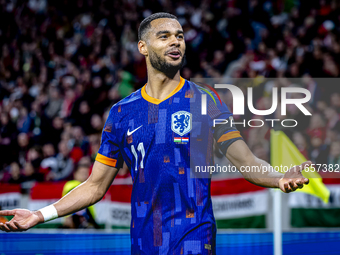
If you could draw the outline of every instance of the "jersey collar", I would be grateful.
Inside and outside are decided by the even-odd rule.
[[[180,90],[183,86],[185,82],[185,79],[181,77],[180,76],[180,81],[176,88],[164,99],[163,100],[157,99],[152,97],[147,94],[145,88],[146,88],[146,84],[142,87],[141,92],[142,97],[147,101],[154,104],[158,104],[157,105],[166,100],[172,96]]]

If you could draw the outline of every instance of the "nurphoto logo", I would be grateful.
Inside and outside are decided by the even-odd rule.
[[[280,103],[281,113],[282,117],[287,115],[287,105],[295,105],[304,115],[308,116],[312,115],[308,110],[303,104],[308,102],[311,98],[311,94],[310,91],[304,88],[296,87],[284,87],[280,89],[281,98]],[[266,119],[263,121],[262,119],[251,119],[246,122],[245,118],[242,122],[235,122],[233,118],[228,120],[224,119],[214,119],[214,126],[220,124],[240,125],[241,123],[244,127],[248,124],[249,127],[262,127],[265,121],[271,123],[271,127],[274,127],[275,122],[279,121],[283,127],[294,127],[298,125],[297,120],[293,119]],[[233,98],[233,115],[245,115],[245,97],[243,91],[238,87],[234,85],[228,84],[215,84],[213,88],[220,89],[227,89],[230,91]],[[247,104],[249,111],[255,115],[264,116],[273,114],[276,111],[279,104],[278,101],[278,88],[273,86],[272,91],[272,104],[270,108],[265,110],[255,109],[253,99],[253,88],[248,86],[247,91],[248,94],[247,99]],[[201,97],[202,104],[201,105],[201,114],[206,116],[207,112],[207,94],[202,94]],[[301,98],[289,98],[289,93],[298,93],[305,96]],[[215,90],[212,91],[217,95]]]

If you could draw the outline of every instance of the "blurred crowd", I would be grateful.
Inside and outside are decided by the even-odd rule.
[[[111,106],[146,83],[146,66],[144,58],[137,50],[137,32],[140,22],[152,13],[163,11],[175,14],[183,28],[187,47],[185,63],[180,75],[186,79],[195,78],[234,79],[236,85],[239,79],[251,79],[255,88],[254,103],[257,109],[270,109],[272,87],[293,86],[288,78],[302,78],[298,85],[308,89],[312,95],[308,108],[313,117],[305,117],[301,111],[293,107],[288,109],[288,117],[298,119],[299,126],[285,130],[305,157],[317,163],[340,164],[339,116],[340,110],[340,86],[337,79],[340,75],[340,4],[334,0],[284,0],[272,1],[252,0],[248,1],[224,0],[183,1],[175,2],[168,0],[113,1],[107,0],[62,0],[0,0],[0,182],[19,183],[28,189],[35,181],[50,181],[71,180],[76,169],[84,165],[90,169],[100,145],[101,132]],[[259,157],[269,161],[269,124],[262,128],[240,128],[242,134],[253,152]],[[232,110],[232,99],[230,93],[221,96]],[[240,88],[245,89],[250,83],[240,83]],[[325,82],[315,77],[328,78]],[[264,78],[273,79],[264,83]],[[284,116],[273,116],[280,119]]]

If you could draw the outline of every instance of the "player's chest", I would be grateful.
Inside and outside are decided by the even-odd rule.
[[[158,145],[169,146],[172,144],[185,144],[189,142],[190,133],[193,127],[193,115],[191,114],[189,109],[178,108],[158,109],[154,106],[150,106],[147,112],[142,112],[139,114],[134,115],[127,119],[121,122],[120,135],[124,148],[129,148],[133,145],[139,147],[142,142],[144,147],[148,147],[151,145]]]

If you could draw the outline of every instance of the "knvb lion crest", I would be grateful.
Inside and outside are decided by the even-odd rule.
[[[192,117],[191,113],[184,111],[179,111],[171,115],[171,127],[172,131],[181,136],[191,131],[192,127]]]

